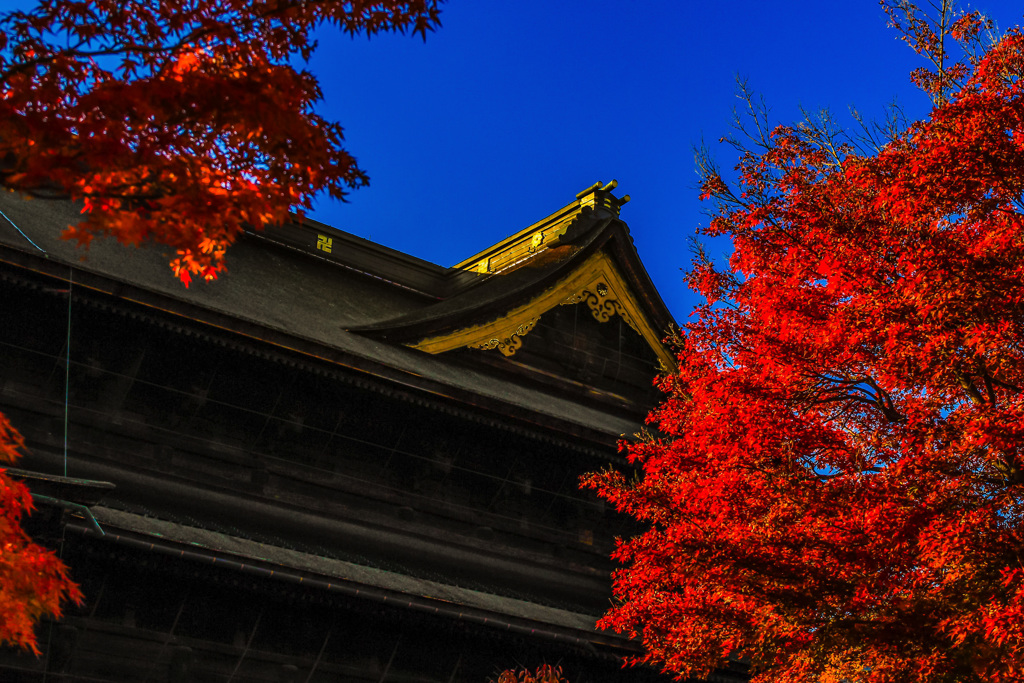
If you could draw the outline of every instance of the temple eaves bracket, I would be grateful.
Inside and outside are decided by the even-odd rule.
[[[484,350],[488,350],[496,348],[505,356],[512,356],[522,346],[525,335],[534,328],[541,316],[537,316],[516,326],[503,335],[497,336],[482,342],[468,344],[467,347]]]
[[[408,345],[431,354],[436,354],[459,348],[471,348],[484,350],[497,349],[506,357],[513,356],[523,345],[523,338],[537,326],[542,315],[557,306],[585,303],[597,321],[606,323],[616,313],[649,344],[667,369],[674,366],[674,358],[661,342],[664,333],[651,327],[637,299],[622,276],[606,254],[599,252],[589,257],[569,274],[553,286],[512,308],[500,317],[466,327],[423,338]]]
[[[613,296],[608,286],[601,279],[561,301],[559,305],[571,305],[586,303],[594,318],[601,323],[608,322],[616,313],[635,331],[640,334],[639,329],[619,300]],[[498,349],[505,357],[514,355],[523,345],[523,339],[538,323],[541,316],[538,315],[511,327],[502,333],[484,341],[467,344],[468,348],[484,350]]]
[[[611,292],[607,284],[601,280],[580,291],[569,296],[561,305],[574,305],[580,303],[586,303],[595,319],[599,322],[603,323],[608,321],[612,315],[618,314],[631,328],[639,334],[641,333],[639,328],[622,304]]]

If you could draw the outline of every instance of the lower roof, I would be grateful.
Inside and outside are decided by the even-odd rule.
[[[629,640],[613,634],[596,630],[597,615],[581,613],[393,572],[216,532],[101,506],[94,506],[92,510],[104,531],[103,540],[137,546],[185,559],[213,564],[237,571],[247,571],[266,577],[345,593],[355,597],[392,603],[400,607],[483,623],[504,630],[512,630],[557,639],[634,649]],[[79,533],[98,534],[84,525],[77,525]]]

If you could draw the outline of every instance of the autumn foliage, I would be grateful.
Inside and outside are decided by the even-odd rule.
[[[568,683],[562,675],[561,667],[544,664],[533,670],[523,668],[519,669],[510,669],[502,672],[494,683]]]
[[[405,30],[424,35],[439,24],[438,0],[42,0],[33,10],[0,15],[0,186],[36,197],[67,197],[83,203],[83,222],[68,228],[67,236],[87,244],[95,235],[111,235],[127,245],[155,240],[177,250],[171,268],[186,285],[196,276],[213,280],[224,268],[225,249],[246,226],[257,229],[284,221],[290,211],[309,207],[312,196],[320,191],[338,199],[368,180],[342,145],[342,129],[312,110],[321,95],[315,76],[292,66],[294,57],[308,58],[315,46],[310,33],[321,24],[333,24],[349,35]]]
[[[54,553],[32,542],[20,526],[21,519],[32,511],[33,505],[28,489],[22,484],[11,479],[0,466],[0,644],[12,644],[39,653],[34,632],[35,621],[45,616],[59,618],[62,612],[61,605],[66,600],[81,601],[81,594],[77,586],[68,579],[67,570]],[[23,445],[21,436],[10,424],[6,417],[0,414],[0,464],[13,464],[19,456],[19,450]]]
[[[626,565],[614,575],[616,603],[600,624],[642,637],[648,661],[682,676],[702,676],[733,659],[749,662],[759,682],[1007,682],[1024,680],[1024,170],[1024,33],[1010,29],[994,46],[981,47],[989,26],[982,17],[943,15],[939,23],[923,21],[916,7],[903,2],[889,7],[897,27],[934,66],[914,76],[936,103],[928,118],[879,140],[884,124],[849,137],[826,119],[766,131],[743,144],[735,190],[705,157],[704,195],[716,208],[705,234],[731,236],[734,249],[726,269],[700,257],[689,282],[707,298],[679,339],[679,372],[660,381],[669,397],[650,415],[651,433],[628,446],[629,457],[643,469],[639,481],[611,471],[589,476],[585,483],[650,528],[620,543],[614,557]],[[960,63],[948,56],[959,46]]]

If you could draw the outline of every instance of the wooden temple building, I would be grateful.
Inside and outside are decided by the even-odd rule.
[[[650,379],[674,358],[660,342],[673,320],[639,260],[611,186],[596,184],[559,211],[454,267],[444,268],[308,220],[244,237],[229,253],[231,272],[214,283],[181,287],[161,250],[96,243],[85,253],[57,237],[78,215],[71,204],[0,197],[0,408],[24,434],[30,451],[18,468],[42,502],[32,532],[58,548],[87,598],[58,622],[39,625],[40,657],[0,649],[0,681],[92,682],[483,683],[504,668],[558,663],[572,682],[668,680],[647,669],[621,669],[621,657],[638,652],[636,643],[593,626],[608,603],[613,536],[631,533],[629,522],[577,487],[580,474],[606,466],[625,467],[615,442],[635,432],[657,396]],[[716,678],[743,681],[741,671],[723,671]]]

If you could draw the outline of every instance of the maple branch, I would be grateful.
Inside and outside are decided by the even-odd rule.
[[[884,118],[881,123],[876,118],[868,122],[859,111],[851,107],[850,115],[859,127],[861,132],[857,135],[850,135],[851,141],[855,142],[861,153],[870,156],[876,155],[888,145],[900,138],[910,125],[902,109],[895,100],[884,107]]]
[[[177,42],[170,44],[153,44],[121,43],[94,50],[80,50],[81,46],[88,44],[85,40],[81,41],[73,47],[69,47],[62,50],[47,53],[19,63],[0,73],[0,82],[7,82],[13,77],[27,72],[38,66],[46,64],[52,64],[63,58],[68,58],[79,61],[88,60],[121,54],[130,55],[157,55],[165,53],[172,55],[178,53],[185,47],[194,43],[211,32],[197,29],[194,33],[187,35]]]
[[[855,474],[859,475],[865,473],[878,473],[884,471],[884,468],[874,467],[866,467],[851,473],[850,471],[839,471],[832,473],[821,473],[815,472],[812,478],[816,479],[823,482],[838,478],[851,476],[851,474]]]
[[[902,423],[906,419],[896,407],[890,394],[884,389],[870,376],[841,376],[811,372],[806,376],[814,382],[805,389],[794,391],[794,398],[809,407],[850,401],[877,408],[890,423]]]
[[[968,376],[958,370],[954,370],[954,375],[957,380],[959,385],[964,391],[975,405],[984,405],[985,400],[975,386]]]
[[[737,97],[746,103],[746,117],[741,117],[737,110],[733,111],[733,128],[741,133],[757,146],[765,150],[771,149],[771,138],[769,126],[769,109],[762,95],[755,103],[755,92],[749,87],[747,79],[736,77]],[[731,136],[725,136],[724,140],[743,153],[748,151],[744,145]],[[745,118],[751,120],[757,130],[756,136],[750,134],[743,122]]]
[[[986,369],[985,372],[986,381],[989,381],[999,386],[1009,390],[1015,393],[1019,393],[1023,390],[1019,386],[1006,381],[1001,380]]]
[[[1003,453],[998,461],[994,463],[997,470],[1003,475],[1003,479],[1000,483],[1003,487],[1021,484],[1024,480],[1024,472],[1017,461],[1009,454]]]
[[[877,384],[874,379],[870,377],[866,377],[865,382],[874,389],[876,398],[876,404],[890,423],[900,423],[905,422],[906,418],[896,409],[891,396],[888,392]]]
[[[829,110],[825,109],[820,110],[817,115],[813,115],[801,106],[800,110],[803,118],[798,127],[799,132],[809,141],[827,152],[832,159],[832,163],[825,166],[826,168],[842,170],[851,148],[849,135],[840,127],[836,123]],[[844,138],[846,142],[838,142]]]
[[[115,28],[92,8],[73,25],[61,27],[67,42],[73,35],[81,37],[75,46],[55,51],[49,50],[0,72],[0,82],[6,82],[11,78],[41,65],[54,63],[63,58],[85,60],[116,55],[174,55],[190,45],[243,45],[252,41],[263,42],[272,29],[281,28],[290,34],[285,54],[299,53],[307,60],[315,44],[306,41],[307,34],[318,25],[332,20],[342,24],[347,33],[353,34],[361,28],[368,34],[390,29],[404,33],[405,25],[396,20],[390,22],[369,16],[349,18],[344,23],[328,9],[337,4],[336,0],[279,0],[262,6],[248,5],[242,13],[237,6],[208,6],[192,12],[185,18],[179,15],[174,18],[182,24],[178,29],[166,18],[149,31],[146,42],[137,42],[138,33],[125,35],[122,40],[94,50],[80,50],[105,36],[103,32],[95,31],[95,26],[106,26],[109,32]],[[0,16],[0,27],[7,25],[23,28],[12,32],[25,35],[26,43],[34,43],[39,52],[49,46],[33,23],[51,18],[42,11],[37,15],[16,11]],[[412,30],[425,38],[427,29],[433,30],[430,20],[420,16]],[[297,22],[293,18],[295,10],[310,16]],[[436,21],[436,2],[433,7],[423,10]],[[313,8],[329,8],[323,12],[314,12]],[[170,42],[161,42],[160,38],[175,38]]]
[[[940,85],[944,85],[947,78],[947,70],[945,66],[946,58],[946,39],[949,27],[948,22],[950,9],[949,0],[942,0],[941,7],[936,7],[933,1],[930,3],[932,7],[939,11],[940,18],[938,24],[940,30],[939,35],[938,52],[935,62],[941,78]],[[946,102],[945,88],[939,92],[939,97],[938,104],[942,104]]]
[[[988,373],[983,366],[981,373],[985,386],[988,402],[991,406],[995,406],[996,400],[992,380]]]

